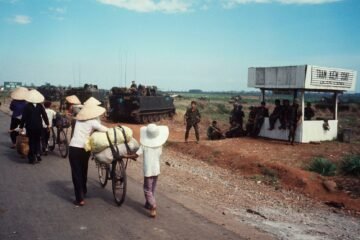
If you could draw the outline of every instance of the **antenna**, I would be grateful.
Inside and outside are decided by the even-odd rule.
[[[137,57],[135,52],[134,61],[134,81],[138,80],[136,79],[137,77]]]
[[[127,85],[127,56],[128,56],[126,51],[125,64],[125,74],[124,72],[125,76],[125,88]]]

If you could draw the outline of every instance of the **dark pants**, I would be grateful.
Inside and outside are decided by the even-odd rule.
[[[260,119],[256,119],[255,122],[252,133],[251,135],[255,137],[258,136],[261,130],[261,128],[264,122],[264,118],[258,118]]]
[[[214,132],[212,133],[208,136],[209,140],[219,140],[224,138],[224,137],[221,133],[217,132]]]
[[[29,149],[28,158],[29,162],[34,162],[36,158],[36,157],[40,157],[41,149],[41,135],[42,129],[26,129],[26,133],[29,139]]]
[[[19,126],[21,120],[17,118],[11,118],[10,128],[11,132],[10,134],[11,140],[13,144],[16,144],[16,137],[18,136],[18,132],[16,131],[11,131],[15,129]]]
[[[69,160],[71,168],[72,178],[76,200],[78,202],[80,202],[84,200],[84,196],[86,195],[87,191],[87,179],[88,167],[88,163],[90,156],[90,152],[86,152],[84,148],[70,147],[69,150]]]
[[[293,144],[295,140],[297,127],[297,123],[292,123],[291,125],[290,123],[289,131],[289,135],[288,139],[291,144]]]
[[[274,129],[275,124],[278,119],[280,119],[280,116],[278,115],[270,115],[269,119],[270,129]]]
[[[189,132],[192,127],[193,127],[195,131],[195,135],[198,142],[200,140],[199,133],[199,128],[197,123],[196,123],[192,125],[191,124],[187,124],[186,127],[185,140],[187,141],[189,136]]]
[[[50,135],[50,132],[48,128],[44,128],[42,129],[41,142],[42,152],[43,152],[47,151],[48,147],[48,143]]]

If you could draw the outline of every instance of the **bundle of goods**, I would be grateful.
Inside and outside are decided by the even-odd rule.
[[[109,129],[106,133],[97,132],[93,133],[84,149],[89,150],[93,152],[96,160],[103,163],[107,164],[111,164],[116,157],[131,154],[137,151],[139,147],[139,143],[132,137],[133,134],[131,129],[127,127],[123,126],[120,126]]]
[[[23,156],[27,156],[29,151],[29,140],[27,136],[23,134],[19,134],[16,139],[16,148],[18,153]]]
[[[108,135],[111,143],[114,144],[114,143],[121,144],[125,142],[129,142],[132,138],[133,137],[133,133],[131,129],[125,126],[116,126],[118,127],[110,128],[106,133],[102,132],[95,132],[91,135],[86,144],[85,149],[86,151],[90,151],[94,153],[98,153],[110,147],[110,144],[107,135]]]

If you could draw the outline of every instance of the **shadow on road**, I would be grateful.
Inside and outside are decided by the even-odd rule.
[[[18,154],[16,150],[17,149],[11,149],[10,147],[2,151],[2,156],[3,156],[8,159],[16,163],[21,164],[28,164],[28,162],[27,157],[23,157]],[[2,142],[0,142],[0,145],[8,145],[8,143]]]
[[[75,199],[74,194],[73,185],[71,180],[67,181],[62,181],[56,180],[58,181],[51,181],[47,183],[49,192],[63,200],[72,204],[73,200]],[[90,179],[88,181],[88,193],[85,199],[99,199],[103,201],[110,206],[116,208],[118,207],[114,202],[112,193],[110,190],[101,188],[97,182],[97,181]],[[142,203],[134,200],[127,194],[125,201],[123,205],[131,208],[137,212],[142,215],[148,215],[147,211],[143,207]],[[108,183],[111,184],[111,182]]]
[[[58,180],[54,181],[51,181],[47,183],[49,190],[49,192],[62,199],[68,202],[72,203],[73,199],[72,198],[74,194],[72,182],[70,181],[63,181]]]

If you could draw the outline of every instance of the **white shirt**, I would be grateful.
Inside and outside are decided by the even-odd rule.
[[[49,127],[52,127],[53,121],[56,117],[56,112],[53,110],[49,108],[47,108],[45,109],[48,119],[49,123]],[[44,121],[43,119],[43,127],[46,128],[47,126]]]
[[[70,142],[69,146],[80,148],[84,148],[87,141],[92,132],[96,130],[101,132],[105,132],[109,129],[108,128],[102,125],[98,119],[89,119],[91,120],[81,121],[77,120],[75,125],[74,132],[73,136]]]
[[[158,176],[160,173],[160,157],[162,153],[162,146],[154,148],[146,147],[142,145],[141,145],[138,151],[137,152],[138,156],[143,154],[143,163],[144,161],[143,167],[144,175],[145,177]]]

